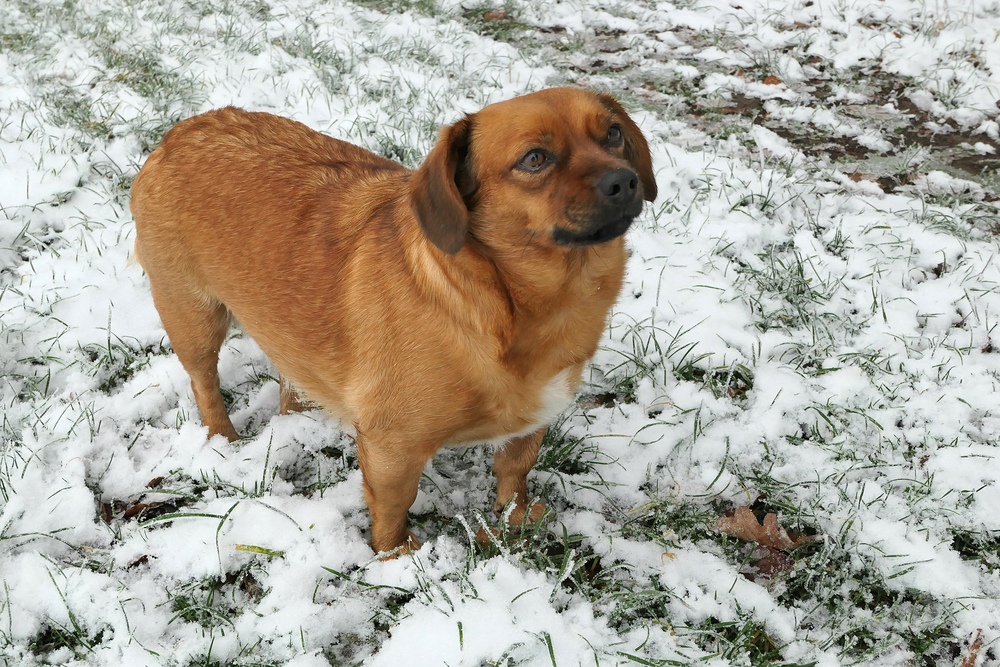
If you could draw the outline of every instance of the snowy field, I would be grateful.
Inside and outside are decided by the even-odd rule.
[[[511,0],[502,6],[455,0],[3,0],[0,20],[0,665],[324,666],[897,665],[980,667],[1000,664],[1000,343],[999,181],[1000,5],[996,0],[678,0]],[[660,194],[631,231],[627,283],[577,404],[553,426],[529,485],[556,513],[543,529],[482,545],[473,537],[483,525],[495,525],[489,452],[478,449],[444,451],[427,467],[411,517],[425,547],[392,563],[374,560],[352,440],[320,412],[278,417],[275,373],[254,343],[235,331],[222,352],[221,373],[242,442],[207,441],[186,377],[161,328],[141,269],[128,263],[134,229],[127,207],[131,180],[166,128],[186,116],[228,103],[282,114],[415,167],[442,126],[493,101],[563,83],[607,90],[619,97],[651,141]]]

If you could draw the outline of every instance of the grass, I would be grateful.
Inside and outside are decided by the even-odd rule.
[[[464,8],[462,15],[470,29],[483,35],[499,41],[517,41],[520,37],[528,35],[534,32],[533,27],[519,18],[519,9],[516,2],[509,0],[499,7],[491,3],[485,3]]]
[[[35,655],[48,657],[53,660],[61,660],[64,656],[69,655],[78,660],[83,660],[93,651],[93,647],[100,644],[104,637],[103,631],[90,636],[77,626],[65,627],[55,624],[45,628],[34,637],[28,644],[29,651]]]
[[[603,384],[594,388],[603,389],[590,400],[600,405],[616,402],[634,403],[636,389],[642,380],[655,380],[659,386],[668,386],[670,376],[677,380],[697,383],[717,397],[744,398],[753,387],[753,371],[747,365],[735,362],[722,365],[712,364],[712,353],[697,353],[697,341],[692,340],[691,329],[669,330],[648,320],[612,325],[612,336],[622,344],[608,350],[622,360],[605,370]],[[662,405],[653,405],[650,412],[655,414],[662,410]]]
[[[109,321],[107,341],[102,345],[91,343],[81,346],[80,351],[82,362],[87,365],[89,373],[96,377],[98,391],[109,393],[120,387],[134,376],[139,371],[149,365],[151,357],[164,355],[170,352],[162,342],[156,345],[140,346],[137,341],[124,340],[113,333]]]
[[[248,607],[260,602],[267,592],[258,580],[261,570],[261,565],[255,561],[250,561],[247,565],[222,577],[208,577],[194,581],[186,582],[168,593],[172,615],[171,622],[180,621],[197,624],[208,630],[216,628],[233,627],[231,619]]]
[[[963,559],[976,561],[982,564],[987,571],[994,572],[1000,570],[1000,535],[995,531],[954,530],[952,534],[952,547]]]
[[[51,618],[29,641],[27,647],[30,652],[53,661],[64,661],[71,657],[81,661],[93,653],[95,647],[101,644],[110,628],[89,618],[83,618],[70,606],[63,588],[57,581],[56,577],[50,571],[49,578],[65,609],[65,621],[61,622],[58,618]],[[0,639],[4,638],[0,633]]]
[[[890,588],[866,566],[857,564],[847,550],[825,547],[808,556],[808,567],[794,568],[785,581],[781,600],[793,600],[812,610],[802,622],[827,635],[824,643],[836,647],[841,654],[859,660],[872,660],[899,645],[905,646],[914,654],[915,664],[936,665],[953,658],[958,646],[950,631],[958,605],[946,604],[925,597],[914,591],[901,591]],[[888,625],[898,628],[889,634],[874,630]],[[844,613],[848,609],[857,610],[851,614]]]

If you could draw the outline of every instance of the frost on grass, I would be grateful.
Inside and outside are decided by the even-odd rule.
[[[996,150],[1000,15],[987,1],[920,8],[910,3],[670,3],[369,1],[357,5],[314,2],[70,2],[13,0],[0,15],[0,656],[9,664],[165,665],[488,664],[990,664],[999,658],[1000,548],[997,380]],[[206,441],[184,374],[161,329],[140,270],[127,264],[133,230],[126,206],[131,179],[167,127],[190,114],[225,104],[278,112],[412,166],[420,162],[440,126],[484,105],[550,83],[573,83],[611,90],[622,98],[651,140],[661,195],[632,231],[628,280],[581,398],[548,434],[531,483],[555,514],[554,522],[527,534],[478,532],[494,526],[488,453],[476,449],[444,451],[426,470],[412,518],[427,545],[411,559],[373,561],[352,439],[321,412],[272,418],[279,398],[273,370],[253,342],[233,332],[219,366],[241,442]],[[748,543],[712,529],[735,507],[759,539]],[[793,549],[759,548],[768,528],[809,539]]]

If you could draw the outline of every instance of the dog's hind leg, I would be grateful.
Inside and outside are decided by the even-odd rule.
[[[164,285],[151,277],[151,284],[154,301],[173,348],[190,377],[192,388],[203,422],[209,429],[209,436],[222,435],[232,441],[240,439],[226,410],[221,392],[218,371],[218,355],[229,329],[231,314],[222,303],[179,284]]]
[[[513,499],[514,508],[508,520],[508,524],[536,523],[541,520],[547,507],[538,501],[530,502],[527,491],[526,476],[535,464],[541,443],[546,429],[544,427],[528,435],[513,439],[495,451],[493,468],[497,481],[497,497],[494,510],[501,512]]]

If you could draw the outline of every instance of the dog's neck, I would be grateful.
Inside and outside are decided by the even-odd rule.
[[[550,244],[516,245],[505,244],[472,246],[470,250],[479,252],[492,264],[509,292],[513,304],[517,312],[545,317],[559,310],[571,308],[581,300],[602,299],[610,292],[609,307],[621,286],[626,256],[623,239],[619,238],[599,245],[576,247],[555,246]]]
[[[478,284],[477,289],[468,292],[466,297],[482,302],[484,294],[502,294],[506,303],[505,311],[497,323],[502,324],[504,347],[502,354],[509,365],[522,366],[521,373],[549,372],[530,366],[539,359],[551,359],[556,370],[583,362],[593,355],[605,326],[607,315],[621,288],[626,257],[623,239],[618,239],[595,246],[568,248],[553,246],[490,248],[473,239],[454,257],[450,268],[471,277],[466,284]],[[539,354],[538,347],[554,347],[550,354]]]

